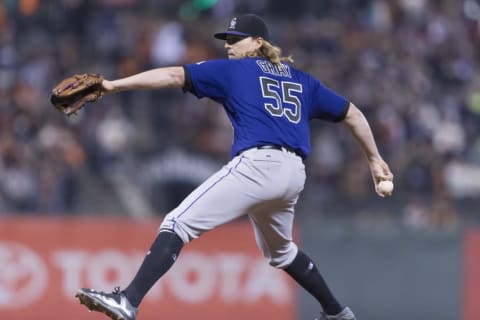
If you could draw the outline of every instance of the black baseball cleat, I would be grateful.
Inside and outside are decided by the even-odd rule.
[[[356,319],[353,313],[349,307],[345,307],[339,314],[335,315],[328,315],[324,313],[321,314],[319,319],[315,319],[318,320],[356,320]]]
[[[119,287],[116,287],[112,293],[98,292],[94,290],[86,288],[82,288],[78,290],[75,296],[79,299],[81,304],[83,304],[91,311],[97,311],[105,314],[114,320],[136,320],[137,312],[137,308],[132,306],[123,292],[121,292]]]

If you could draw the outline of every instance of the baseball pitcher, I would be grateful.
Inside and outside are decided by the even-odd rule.
[[[244,215],[250,218],[258,246],[270,264],[286,272],[318,301],[321,307],[320,320],[351,320],[356,319],[350,308],[340,303],[331,292],[315,264],[292,240],[292,230],[296,204],[306,179],[304,160],[310,153],[310,120],[315,119],[345,124],[358,142],[365,154],[373,179],[373,186],[380,197],[390,196],[391,192],[378,188],[381,181],[393,181],[393,174],[379,153],[369,125],[363,114],[353,103],[324,85],[313,76],[295,68],[290,57],[283,57],[279,48],[271,44],[267,24],[256,14],[234,16],[225,32],[215,33],[215,38],[225,41],[227,59],[212,60],[179,66],[158,68],[113,81],[101,80],[101,94],[140,89],[180,88],[200,98],[210,98],[222,105],[233,126],[234,136],[231,152],[231,161],[200,185],[175,208],[165,216],[158,233],[135,277],[125,289],[108,293],[85,288],[79,289],[76,295],[87,308],[104,313],[115,320],[135,320],[140,303],[149,290],[173,265],[183,246],[207,232]]]

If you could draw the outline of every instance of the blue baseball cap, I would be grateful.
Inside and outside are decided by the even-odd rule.
[[[248,36],[257,37],[261,37],[269,42],[269,32],[266,24],[258,15],[252,14],[246,14],[233,17],[230,22],[228,29],[224,32],[215,33],[214,36],[216,39],[226,40],[227,35],[241,36],[250,37]]]

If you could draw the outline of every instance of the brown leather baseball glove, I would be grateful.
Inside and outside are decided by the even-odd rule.
[[[54,107],[67,115],[71,115],[83,107],[88,102],[96,102],[103,94],[102,80],[104,80],[103,76],[96,74],[77,74],[63,80],[52,89],[50,100]]]

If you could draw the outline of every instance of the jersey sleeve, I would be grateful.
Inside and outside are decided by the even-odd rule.
[[[228,59],[221,59],[217,60],[212,60],[191,64],[184,65],[186,77],[187,76],[185,89],[189,91],[199,98],[208,97],[217,100],[222,100],[226,98],[230,82],[230,65]]]
[[[319,81],[313,78],[312,79],[312,100],[310,114],[310,118],[317,118],[329,121],[336,122],[342,121],[345,117],[347,113],[349,105],[350,104],[348,100],[323,84]]]

